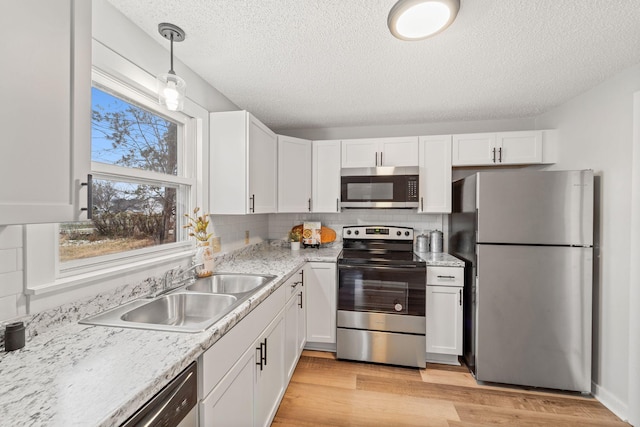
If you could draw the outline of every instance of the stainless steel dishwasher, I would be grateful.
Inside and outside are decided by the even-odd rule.
[[[175,378],[122,425],[122,427],[194,427],[198,426],[197,413],[197,362],[193,363]]]

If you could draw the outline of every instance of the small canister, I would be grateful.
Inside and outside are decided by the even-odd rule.
[[[429,248],[429,236],[426,234],[421,234],[416,237],[416,251],[419,252],[428,252]]]
[[[443,234],[440,230],[435,230],[430,233],[430,252],[433,252],[438,253],[443,251]]]
[[[6,325],[5,333],[5,351],[12,351],[17,350],[25,346],[25,327],[23,322],[17,322]]]

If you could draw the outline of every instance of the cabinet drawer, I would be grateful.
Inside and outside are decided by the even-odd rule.
[[[464,285],[464,267],[427,267],[427,285],[454,286],[459,287]]]

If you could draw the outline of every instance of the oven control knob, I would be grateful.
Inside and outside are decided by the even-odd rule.
[[[351,235],[351,230],[347,230],[346,233],[347,235]]]
[[[397,302],[394,306],[395,311],[400,312],[404,309],[403,308],[402,304],[398,303]]]
[[[410,232],[409,231],[405,231],[405,236],[409,236],[410,234]]]
[[[355,235],[359,235],[359,231],[357,230],[355,230],[354,233]]]
[[[397,236],[401,236],[401,231],[397,231],[396,235],[397,233]]]

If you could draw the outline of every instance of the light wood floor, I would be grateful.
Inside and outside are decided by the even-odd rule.
[[[466,368],[434,364],[428,364],[427,369],[406,368],[336,360],[333,353],[304,351],[273,422],[273,426],[480,426],[493,425],[516,426],[627,426],[595,399],[572,394],[552,393],[503,387],[477,385]]]

